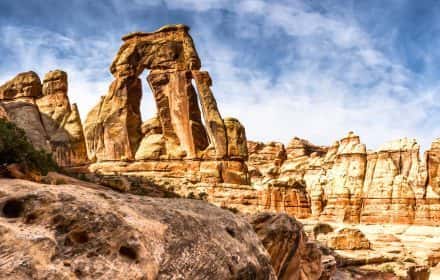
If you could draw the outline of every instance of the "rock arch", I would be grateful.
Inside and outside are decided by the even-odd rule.
[[[110,71],[115,78],[110,87],[108,92],[86,117],[85,132],[89,157],[97,161],[170,160],[182,159],[199,160],[236,160],[244,162],[247,158],[246,138],[244,129],[238,120],[229,118],[224,120],[219,112],[215,98],[210,88],[212,83],[208,72],[200,70],[201,63],[187,26],[178,24],[165,26],[151,33],[137,32],[123,36],[123,43],[110,67]],[[145,70],[150,70],[147,80],[154,96],[157,109],[157,117],[142,123],[140,111],[140,102],[142,95],[141,80],[137,77]]]

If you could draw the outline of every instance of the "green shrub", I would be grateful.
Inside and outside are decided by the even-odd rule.
[[[6,165],[15,163],[19,164],[26,169],[40,172],[42,175],[46,175],[50,171],[57,170],[58,168],[51,155],[42,150],[36,150],[28,140],[23,130],[12,123],[2,119],[0,119],[0,165]]]
[[[382,272],[389,273],[393,273],[393,274],[395,273],[394,268],[391,264],[387,264],[383,265],[380,269]]]
[[[208,194],[204,192],[201,192],[198,194],[199,200],[207,201],[208,199]]]
[[[222,209],[227,210],[235,214],[237,214],[241,212],[236,208],[235,207],[221,206]]]
[[[196,199],[196,197],[194,193],[192,192],[190,192],[187,196],[186,198],[189,199]]]

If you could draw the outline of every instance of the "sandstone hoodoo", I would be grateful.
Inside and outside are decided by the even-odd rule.
[[[368,151],[358,136],[351,132],[347,136],[330,146],[316,146],[303,139],[295,138],[286,147],[281,143],[268,143],[248,142],[249,156],[248,162],[252,185],[260,191],[262,197],[280,197],[276,199],[264,199],[263,209],[279,212],[286,212],[299,217],[312,217],[326,221],[356,223],[375,223],[440,225],[440,194],[438,186],[439,147],[437,139],[421,159],[419,153],[420,147],[415,140],[406,138],[387,143],[376,151]],[[290,182],[280,194],[274,196],[274,186],[281,182]],[[293,191],[302,197],[293,203],[282,198]],[[302,194],[299,190],[298,185],[304,185]],[[291,209],[303,209],[300,213]]]
[[[91,169],[104,172],[112,168],[104,168],[106,162],[120,162],[119,171],[132,172],[140,171],[147,173],[161,172],[163,176],[175,177],[170,170],[184,169],[193,174],[191,179],[196,181],[225,182],[248,184],[246,163],[247,155],[246,138],[244,128],[237,119],[223,119],[217,107],[216,101],[210,88],[212,82],[208,72],[200,71],[201,63],[189,32],[189,27],[182,25],[169,25],[151,33],[132,33],[123,37],[123,43],[110,68],[114,78],[108,92],[88,115],[85,125],[85,132],[89,157],[97,162]],[[157,109],[157,116],[149,121],[142,123],[140,111],[140,102],[142,95],[141,81],[138,77],[145,69],[149,70],[147,80],[153,94]],[[197,90],[192,86],[194,80]]]
[[[0,114],[24,130],[27,137],[37,149],[42,149],[53,154],[55,159],[60,166],[74,166],[86,163],[87,159],[83,130],[78,110],[75,104],[71,105],[67,94],[68,88],[67,75],[64,71],[56,70],[46,74],[43,83],[35,72],[29,72],[21,73],[5,84],[0,87]]]

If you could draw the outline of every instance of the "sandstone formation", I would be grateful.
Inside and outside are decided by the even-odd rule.
[[[0,179],[0,271],[1,279],[264,279],[277,279],[271,266],[269,256],[250,226],[245,220],[229,212],[200,201],[181,199],[165,199],[119,194],[100,186],[62,185],[54,186],[32,183],[28,181]]]
[[[320,279],[322,273],[321,260],[321,253],[314,243],[308,243],[306,235],[303,230],[302,225],[293,218],[285,214],[260,213],[247,218],[270,255],[272,265],[279,279],[302,280],[314,280]]]
[[[77,108],[74,103],[71,107],[67,94],[67,74],[59,69],[46,74],[43,84],[35,72],[29,72],[21,73],[5,84],[0,87],[0,116],[9,120],[25,131],[27,137],[36,148],[44,150],[53,154],[54,158],[60,166],[67,166],[78,165],[86,162],[87,158],[84,139],[81,122]]]
[[[366,249],[370,249],[370,242],[360,230],[355,228],[343,228],[331,233],[326,236],[325,242],[327,246],[333,249],[340,250],[353,250]]]
[[[347,136],[330,146],[316,146],[303,139],[295,138],[285,147],[282,143],[271,142],[267,144],[248,141],[249,159],[248,163],[252,186],[258,190],[259,203],[255,208],[279,212],[286,212],[301,218],[312,217],[325,221],[331,221],[353,223],[384,223],[440,225],[440,194],[438,184],[440,156],[440,145],[437,139],[421,159],[419,155],[420,147],[415,140],[405,138],[385,144],[376,151],[367,151],[365,146],[355,134],[350,132]],[[282,197],[290,193],[286,187],[280,194],[273,194],[275,185],[279,185],[279,182],[287,182],[291,185],[304,185],[301,197],[287,207],[280,207],[280,201],[285,201]],[[287,209],[304,209],[298,214]]]
[[[0,87],[0,103],[7,115],[8,119],[16,124],[20,128],[24,129],[28,138],[37,149],[50,150],[49,138],[44,128],[36,101],[36,100],[42,96],[42,85],[38,75],[34,72],[27,72],[19,74],[9,81]]]
[[[37,104],[45,130],[48,134],[54,156],[59,165],[64,166],[69,166],[82,164],[86,161],[87,157],[85,142],[80,116],[76,104],[71,105],[67,93],[68,89],[67,72],[56,70],[46,74],[43,82],[42,93],[42,97],[37,99]]]
[[[436,226],[405,225],[387,224],[355,224],[348,226],[342,223],[322,223],[312,219],[303,220],[304,229],[310,239],[318,242],[321,249],[323,262],[323,269],[331,264],[332,260],[336,260],[336,271],[333,279],[382,279],[388,274],[386,279],[429,279],[430,267],[436,266],[440,261],[438,257],[440,245],[439,241],[440,227]]]
[[[198,181],[204,181],[205,174],[209,174],[209,182],[226,182],[240,184],[248,184],[247,170],[244,162],[247,158],[247,150],[245,130],[238,120],[230,118],[223,119],[217,107],[216,101],[210,88],[212,82],[208,73],[200,70],[201,63],[189,32],[189,28],[183,25],[169,25],[151,33],[132,33],[123,37],[124,42],[109,69],[115,78],[107,93],[88,115],[85,125],[85,133],[89,158],[97,162],[93,168],[101,172],[105,172],[101,163],[112,161],[134,163],[138,166],[128,169],[151,174],[160,171],[163,177],[175,177],[166,170],[161,168],[166,160],[173,168],[187,170],[196,176]],[[141,81],[137,78],[145,69],[149,70],[147,81],[153,93],[157,109],[156,117],[142,124],[140,112],[140,102],[142,95]],[[197,90],[192,86],[194,80]]]

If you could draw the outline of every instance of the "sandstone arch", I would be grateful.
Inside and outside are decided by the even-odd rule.
[[[151,33],[137,32],[123,36],[123,43],[110,67],[114,79],[107,93],[88,115],[85,125],[85,134],[89,157],[97,162],[116,161],[208,160],[217,161],[238,161],[241,169],[246,173],[244,162],[247,158],[247,148],[244,128],[238,120],[229,118],[223,119],[218,109],[215,98],[210,88],[212,83],[208,72],[200,70],[201,63],[187,26],[178,24],[165,26]],[[140,102],[142,95],[141,81],[138,77],[145,70],[149,70],[147,81],[153,94],[157,109],[157,117],[141,123]],[[235,166],[235,163],[225,162],[219,169]]]

